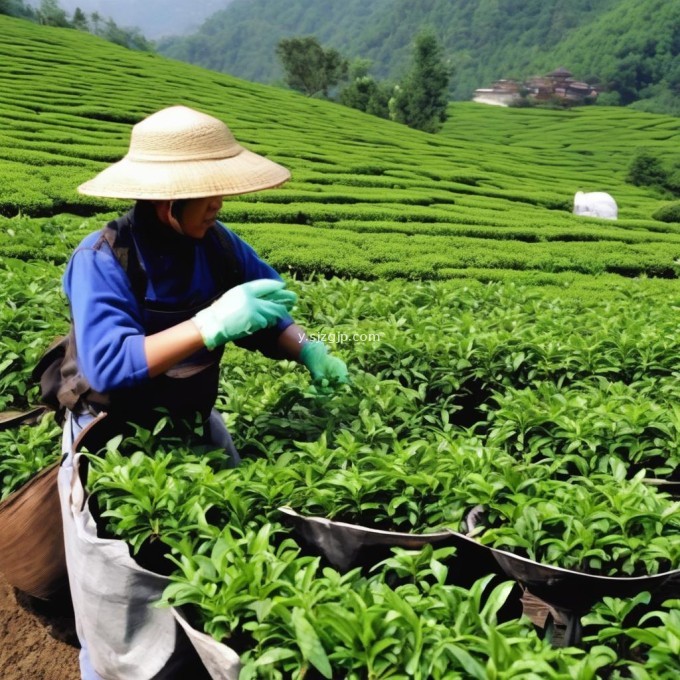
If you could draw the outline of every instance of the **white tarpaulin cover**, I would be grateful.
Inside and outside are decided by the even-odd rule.
[[[618,207],[614,198],[609,194],[605,192],[587,192],[577,191],[574,197],[574,204],[573,213],[582,216],[595,217],[607,219],[617,219],[618,215]]]

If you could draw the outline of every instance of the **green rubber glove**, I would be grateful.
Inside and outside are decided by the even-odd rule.
[[[259,279],[236,286],[225,293],[211,305],[197,313],[193,318],[207,348],[212,349],[224,343],[242,338],[277,323],[281,319],[286,316],[297,300],[297,296],[291,291],[284,290],[285,282],[272,279]]]
[[[348,380],[348,373],[346,365],[340,358],[329,355],[327,346],[321,341],[305,342],[300,353],[300,361],[307,367],[311,374],[314,382],[319,383],[326,380],[330,383],[346,383]]]

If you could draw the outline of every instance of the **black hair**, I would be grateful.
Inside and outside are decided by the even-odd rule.
[[[171,209],[171,214],[181,225],[181,219],[182,213],[187,202],[187,199],[181,199],[173,202]]]

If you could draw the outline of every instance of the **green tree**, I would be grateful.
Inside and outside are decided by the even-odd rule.
[[[389,102],[392,91],[391,87],[385,84],[377,82],[369,73],[371,61],[366,59],[358,59],[351,63],[349,71],[349,84],[340,91],[339,100],[341,104],[357,109],[382,118],[389,118]]]
[[[74,12],[72,19],[72,23],[73,27],[79,30],[88,31],[89,27],[87,17],[85,13],[78,7],[77,7]]]
[[[447,118],[448,92],[452,71],[444,60],[443,51],[435,36],[429,32],[423,32],[416,37],[411,68],[405,79],[397,89],[390,103],[390,114],[393,120],[427,132],[437,132]]]
[[[30,6],[26,6],[22,0],[0,0],[0,14],[17,17],[33,19],[35,15],[33,10]]]
[[[666,191],[676,196],[680,195],[680,158],[676,157],[669,159],[664,163],[651,151],[647,149],[638,149],[633,159],[626,177],[627,181],[638,186],[648,186]]]
[[[652,151],[645,149],[639,149],[632,161],[627,176],[627,181],[638,186],[649,186],[664,187],[668,178],[668,172],[658,157]]]
[[[41,24],[60,27],[70,27],[71,25],[67,17],[66,13],[61,7],[56,0],[41,0],[39,8],[37,11],[38,22]]]
[[[339,83],[347,77],[348,61],[333,49],[324,49],[314,36],[304,37],[284,38],[277,43],[276,53],[282,64],[285,71],[285,82],[293,89],[300,91],[308,96],[319,95],[328,96],[329,89]]]
[[[153,51],[154,47],[152,42],[148,40],[143,36],[138,28],[123,28],[117,25],[113,19],[107,18],[103,28],[98,31],[99,36],[111,42],[130,49],[145,51]]]
[[[100,29],[100,23],[102,19],[101,15],[96,11],[92,13],[90,18],[92,26],[92,33],[98,36]]]

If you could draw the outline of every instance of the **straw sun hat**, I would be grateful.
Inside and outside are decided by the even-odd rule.
[[[127,199],[169,200],[241,194],[271,188],[281,184],[291,177],[288,170],[258,154],[248,151],[237,143],[228,127],[216,118],[183,106],[174,106],[156,112],[133,126],[128,153],[122,160],[108,167],[91,180],[78,187],[79,192],[87,195]]]

